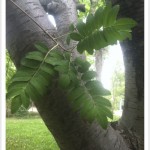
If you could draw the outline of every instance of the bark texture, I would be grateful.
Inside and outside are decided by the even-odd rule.
[[[54,44],[50,38],[45,34],[41,28],[34,23],[29,17],[18,8],[9,0],[7,0],[6,3],[6,8],[7,6],[6,13],[6,45],[12,59],[17,66],[19,66],[20,61],[23,56],[29,51],[35,50],[33,44],[38,41],[39,42],[40,41],[48,45],[48,47],[52,47]],[[48,31],[53,37],[55,32],[56,34],[56,30],[54,27],[50,22],[48,19],[48,17],[38,1],[32,0],[27,0],[25,1],[15,1],[16,4],[20,6],[21,10],[22,9],[34,19],[38,22],[40,22],[40,26],[46,31]]]
[[[34,102],[45,124],[52,133],[58,144],[61,150],[129,150],[128,146],[125,142],[120,133],[114,130],[110,125],[105,132],[95,121],[93,124],[88,124],[85,120],[81,119],[79,113],[73,111],[71,106],[65,95],[64,91],[59,88],[57,84],[53,84],[53,86],[45,96],[40,101]],[[37,41],[41,41],[51,48],[55,45],[55,42],[47,36],[47,34],[28,17],[9,0],[6,1],[7,12],[6,17],[7,31],[6,36],[7,48],[16,65],[19,66],[21,58],[29,51],[34,50],[33,44]],[[73,0],[47,0],[43,1],[31,0],[15,0],[15,4],[16,3],[28,14],[37,21],[38,24],[45,30],[49,32],[51,36],[56,37],[66,34],[68,30],[70,23],[74,22],[75,23],[77,19],[76,6]],[[49,21],[45,11],[42,7],[41,4],[45,7],[47,6],[48,11],[54,15],[56,22],[58,28],[54,28],[53,25]],[[65,48],[70,48],[66,45],[65,36],[62,38],[57,38],[57,42],[61,44]],[[74,53],[74,57],[76,57],[77,53]],[[73,42],[71,46],[75,46]],[[60,7],[60,10],[55,8]],[[61,50],[63,48],[58,48]]]
[[[115,4],[119,4],[121,8],[120,10],[120,14],[118,14],[122,17],[128,17],[132,18],[137,21],[138,25],[134,29],[132,33],[132,39],[130,42],[129,40],[122,42],[121,43],[124,58],[125,70],[125,101],[124,106],[123,115],[121,119],[120,124],[124,129],[126,129],[130,137],[129,139],[131,143],[133,149],[139,150],[143,150],[144,148],[144,0],[138,0],[140,1],[132,0],[110,0]]]

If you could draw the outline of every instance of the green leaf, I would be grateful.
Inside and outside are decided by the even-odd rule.
[[[74,32],[70,34],[70,38],[76,41],[80,41],[82,38],[83,37],[79,34],[75,32]]]
[[[58,62],[58,59],[53,57],[47,57],[45,61],[47,63],[54,66],[58,65],[63,66],[64,65],[68,65],[69,63],[69,61],[64,59],[65,60],[59,60]]]
[[[68,73],[68,66],[64,65],[66,66],[57,66],[53,69],[56,71],[60,73]]]
[[[36,77],[38,78],[38,74],[39,75],[43,76],[45,80],[49,83],[50,83],[51,79],[52,81],[52,77],[53,76],[49,75],[50,74],[40,69],[38,72]],[[45,85],[47,85],[46,83]],[[44,85],[44,84],[43,83],[43,85]],[[50,84],[48,84],[48,85],[49,85]]]
[[[36,74],[34,78],[38,78],[39,82],[42,82],[40,83],[46,86],[49,86],[50,84],[50,82],[51,76],[47,77],[47,74],[46,77],[44,76],[45,75],[39,72],[40,73]]]
[[[96,28],[94,27],[95,25],[95,24],[94,20],[95,22],[94,17],[92,14],[90,14],[87,16],[86,23],[86,28],[88,32],[88,34],[91,34],[93,32],[93,28]]]
[[[40,100],[41,98],[41,96],[35,88],[30,84],[28,84],[28,86],[25,90],[26,94],[34,101]]]
[[[81,65],[78,69],[79,72],[84,73],[87,71],[88,71],[88,70],[91,65],[89,62],[85,61],[82,66]]]
[[[79,57],[77,57],[74,61],[75,65],[78,66],[82,66],[84,64],[85,60],[84,60]]]
[[[93,44],[90,40],[90,37],[86,38],[85,37],[84,42],[87,44],[84,45],[84,49],[91,55],[95,52],[93,51],[94,45]]]
[[[11,83],[8,87],[8,92],[15,88],[15,89],[19,88],[17,89],[25,88],[27,84],[27,82],[21,82],[23,81],[19,82],[15,82]]]
[[[53,67],[45,63],[42,65],[41,65],[40,69],[45,72],[49,74],[50,76],[54,76],[55,74],[55,72],[53,68],[51,68]]]
[[[57,59],[58,60],[63,60],[64,59],[63,54],[61,51],[55,50],[56,51],[52,51],[50,54],[50,57],[53,57]]]
[[[63,60],[58,62],[56,67],[54,67],[54,70],[58,71],[60,73],[68,73],[69,67],[69,61],[67,60]]]
[[[98,74],[94,71],[88,71],[82,75],[81,79],[85,81],[88,81],[96,77],[97,75]]]
[[[109,15],[110,11],[111,11],[112,5],[110,2],[109,5],[108,3],[104,9],[103,14],[103,25],[104,27],[108,27],[108,23],[109,17],[108,19]]]
[[[73,71],[69,71],[68,73],[70,80],[74,81],[72,82],[77,82],[77,73],[76,75]]]
[[[69,87],[72,88],[78,87],[80,84],[80,80],[78,78],[78,74],[77,73],[70,69],[70,71],[68,73],[69,77],[71,82]]]
[[[112,107],[112,106],[109,100],[101,96],[93,96],[94,101],[98,104],[103,106]]]
[[[45,44],[41,43],[37,43],[35,44],[34,44],[37,50],[38,50],[44,53],[47,53],[49,49]]]
[[[120,18],[122,19],[118,19],[116,22],[114,26],[116,30],[122,30],[120,31],[125,30],[126,30],[129,31],[127,30],[131,31],[129,30],[137,25],[136,21],[132,20],[134,19],[128,18]]]
[[[92,100],[91,101],[88,95],[87,98],[84,100],[79,99],[81,100],[79,101],[82,101],[82,104],[80,112],[81,116],[86,117],[87,117],[87,120],[89,115],[88,114],[92,111],[90,110],[94,109],[95,105],[94,107],[94,104]],[[94,121],[94,117],[93,115],[93,119]],[[90,118],[89,118],[90,120],[92,119]],[[82,96],[82,98],[83,98],[83,97]]]
[[[89,37],[86,37],[86,38],[78,43],[77,48],[77,49],[79,53],[83,53],[84,49],[85,50],[90,54],[92,55],[94,51],[93,50],[94,46],[92,42],[91,42]]]
[[[68,74],[61,74],[59,77],[59,78],[58,82],[61,88],[67,88],[68,87],[70,83],[70,79]]]
[[[6,96],[7,99],[10,99],[15,97],[16,96],[20,95],[21,92],[22,94],[23,88],[14,88],[16,87],[12,88],[13,89],[9,90]]]
[[[82,20],[81,20],[77,23],[76,27],[78,31],[82,36],[86,36],[87,34],[85,22],[84,24]]]
[[[89,98],[89,96],[85,93],[83,93],[75,99],[73,100],[71,104],[72,104],[75,111],[79,110],[80,111],[80,115],[81,113],[85,118],[85,114],[84,111],[85,113],[84,109],[85,111],[84,106],[86,103],[86,102]]]
[[[27,59],[35,60],[39,61],[43,61],[44,57],[44,56],[41,52],[37,51],[32,51],[34,52],[29,52],[26,56]]]
[[[108,15],[108,21],[107,22],[108,26],[109,26],[113,25],[116,21],[117,17],[120,7],[119,5],[115,5],[110,11]]]
[[[82,87],[78,87],[73,89],[68,93],[68,99],[72,101],[76,99],[82,95],[83,93],[84,95],[84,88]]]
[[[110,92],[104,88],[100,82],[96,80],[92,80],[94,81],[88,81],[85,85],[89,91],[90,93],[91,94],[96,96],[97,95],[105,96],[110,95]]]
[[[98,50],[102,48],[108,46],[106,45],[110,45],[109,44],[105,38],[103,34],[103,31],[99,31],[95,32],[95,34],[93,36],[95,40],[96,38],[96,43],[93,43],[96,45],[94,45],[96,50]]]
[[[36,69],[35,71],[32,67],[32,69],[24,66],[22,66],[16,71],[16,75],[15,73],[14,77],[18,77],[31,76],[35,73]]]
[[[30,103],[30,99],[26,94],[25,92],[22,92],[20,96],[22,103],[22,104],[27,110],[29,107]]]
[[[22,65],[30,68],[34,68],[32,69],[36,68],[35,69],[39,67],[40,63],[39,61],[27,59],[26,58],[22,59],[21,64]]]
[[[96,119],[99,124],[100,124],[102,128],[106,129],[108,124],[108,122],[107,118],[103,113],[103,111],[102,113],[99,109],[99,112],[97,109],[97,115]]]
[[[87,115],[86,113],[84,117],[83,115],[84,118],[88,120],[88,122],[93,123],[91,122],[95,121],[97,116],[96,115],[96,111],[98,110],[94,109],[90,109],[87,113]],[[93,106],[93,105],[92,104],[92,106]],[[95,107],[95,106],[94,105],[94,107]]]
[[[108,33],[109,31],[110,37],[111,38],[115,39],[113,40],[118,40],[122,39],[122,37],[119,32],[120,31],[116,30],[113,26],[112,28],[106,29],[104,30],[105,33],[105,30],[107,30]]]
[[[106,96],[110,95],[110,92],[107,90],[101,87],[99,87],[99,88],[95,86],[95,87],[92,88],[94,89],[90,89],[89,92],[93,95],[97,95]]]
[[[85,71],[89,71],[88,70],[91,65],[89,62],[82,59],[78,57],[79,58],[76,58],[74,62],[76,66],[77,64],[78,68],[78,71],[82,73],[87,72]]]
[[[37,78],[33,78],[30,82],[30,83],[37,91],[41,96],[44,95],[46,91],[46,87],[42,84],[41,85],[38,79],[38,76]]]
[[[13,98],[11,102],[11,112],[12,114],[16,113],[22,104],[20,98],[20,96],[17,96]]]
[[[103,23],[103,8],[101,7],[99,7],[95,13],[94,17],[95,19],[95,21],[94,21],[97,28],[100,29],[98,28],[102,27]]]
[[[113,119],[113,114],[110,109],[101,105],[96,106],[100,108],[98,110],[103,112],[105,116],[110,117],[108,118]]]
[[[31,78],[31,76],[22,76],[24,77],[21,76],[19,77],[14,77],[12,80],[12,82],[21,81],[29,81]]]
[[[47,57],[45,60],[45,62],[49,64],[54,66],[58,64],[58,62],[57,58],[51,57]]]
[[[85,50],[85,43],[86,45],[85,40],[81,41],[80,41],[77,46],[77,50],[81,55]]]
[[[117,43],[116,37],[115,39],[114,34],[113,36],[111,30],[106,29],[106,30],[103,31],[103,33],[106,40],[107,38],[108,43],[111,45],[112,45]]]

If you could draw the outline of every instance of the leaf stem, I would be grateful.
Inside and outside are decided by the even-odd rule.
[[[45,60],[51,51],[55,49],[58,45],[58,43],[50,49],[46,54],[42,62],[38,68],[38,69],[32,77],[31,79],[35,76],[40,69],[40,68],[43,64],[45,61]]]
[[[45,60],[51,51],[55,49],[58,45],[58,43],[54,46],[52,46],[54,47],[50,49],[46,54],[42,62],[39,66],[37,70],[33,75],[30,80],[29,80],[27,84],[23,89],[25,90],[26,87],[27,89],[27,87],[30,82],[36,75],[40,69]]]

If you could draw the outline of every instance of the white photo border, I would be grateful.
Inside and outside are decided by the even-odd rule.
[[[5,0],[1,0],[0,3],[0,150],[5,150],[6,148],[6,112],[5,93],[5,54],[6,46],[5,48],[6,39],[5,34],[6,36],[6,26],[5,22],[6,14],[6,4]],[[145,80],[145,104],[145,146],[145,150],[149,150],[150,148],[150,141],[149,143],[150,137],[150,128],[149,130],[150,122],[150,99],[150,82],[149,78],[150,74],[150,54],[149,50],[150,36],[150,32],[148,28],[150,25],[150,18],[149,20],[150,14],[150,4],[149,0],[146,0],[144,1],[145,5],[145,17],[144,22],[145,26],[145,45],[145,59],[144,57],[145,63]]]

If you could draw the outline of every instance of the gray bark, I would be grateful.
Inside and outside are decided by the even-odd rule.
[[[120,122],[120,126],[122,126],[129,134],[133,138],[129,138],[134,148],[135,149],[139,150],[143,150],[144,148],[144,0],[138,0],[140,1],[132,0],[121,1],[119,0],[110,0],[115,4],[119,4],[121,8],[119,16],[124,17],[128,17],[132,18],[137,21],[138,24],[136,28],[133,29],[132,36],[133,36],[131,41],[128,40],[124,42],[121,42],[121,45],[123,53],[124,58],[125,70],[125,103],[123,113],[123,115]]]
[[[73,111],[72,107],[66,97],[65,93],[54,84],[52,89],[39,101],[35,102],[37,108],[48,129],[50,130],[59,146],[61,150],[128,150],[128,144],[124,140],[119,132],[114,130],[110,125],[106,131],[105,131],[95,122],[91,124],[82,119],[78,113]],[[6,17],[7,31],[6,36],[7,48],[11,56],[17,67],[18,67],[20,63],[20,59],[29,51],[34,50],[33,44],[37,41],[41,41],[51,48],[56,44],[53,41],[36,24],[11,2],[8,0],[6,2],[7,12]],[[76,23],[76,7],[75,3],[71,0],[67,0],[55,1],[47,0],[45,5],[49,4],[48,9],[50,8],[55,18],[57,25],[57,31],[49,21],[47,16],[44,10],[40,5],[39,1],[35,0],[16,0],[15,2],[42,26],[43,29],[49,32],[51,36],[56,37],[66,34],[68,31],[69,26],[72,22]],[[62,46],[68,49],[68,47],[65,42],[65,36],[62,38],[58,38],[57,42],[62,44]],[[51,5],[50,2],[61,2],[61,8],[57,10],[55,9],[57,5]],[[79,54],[74,53],[74,57]],[[72,46],[76,43],[72,43],[71,47]],[[44,3],[41,4],[44,5]],[[59,48],[61,50],[63,49]]]
[[[103,55],[103,50],[104,50],[106,49],[102,49],[95,52],[95,63],[96,71],[98,75],[97,76],[97,80],[101,81],[101,76],[103,64],[103,58],[104,60]]]
[[[17,66],[19,66],[20,60],[28,51],[34,50],[33,44],[38,41],[40,41],[48,45],[48,47],[52,47],[54,44],[44,32],[25,14],[11,2],[8,0],[6,2],[7,7],[6,14],[7,15],[6,22],[6,40],[7,48],[9,52],[12,59]],[[30,15],[38,22],[39,22],[43,29],[47,31],[52,35],[57,32],[53,26],[48,19],[48,17],[38,1],[30,0],[26,0],[28,1],[15,1],[20,7]]]

